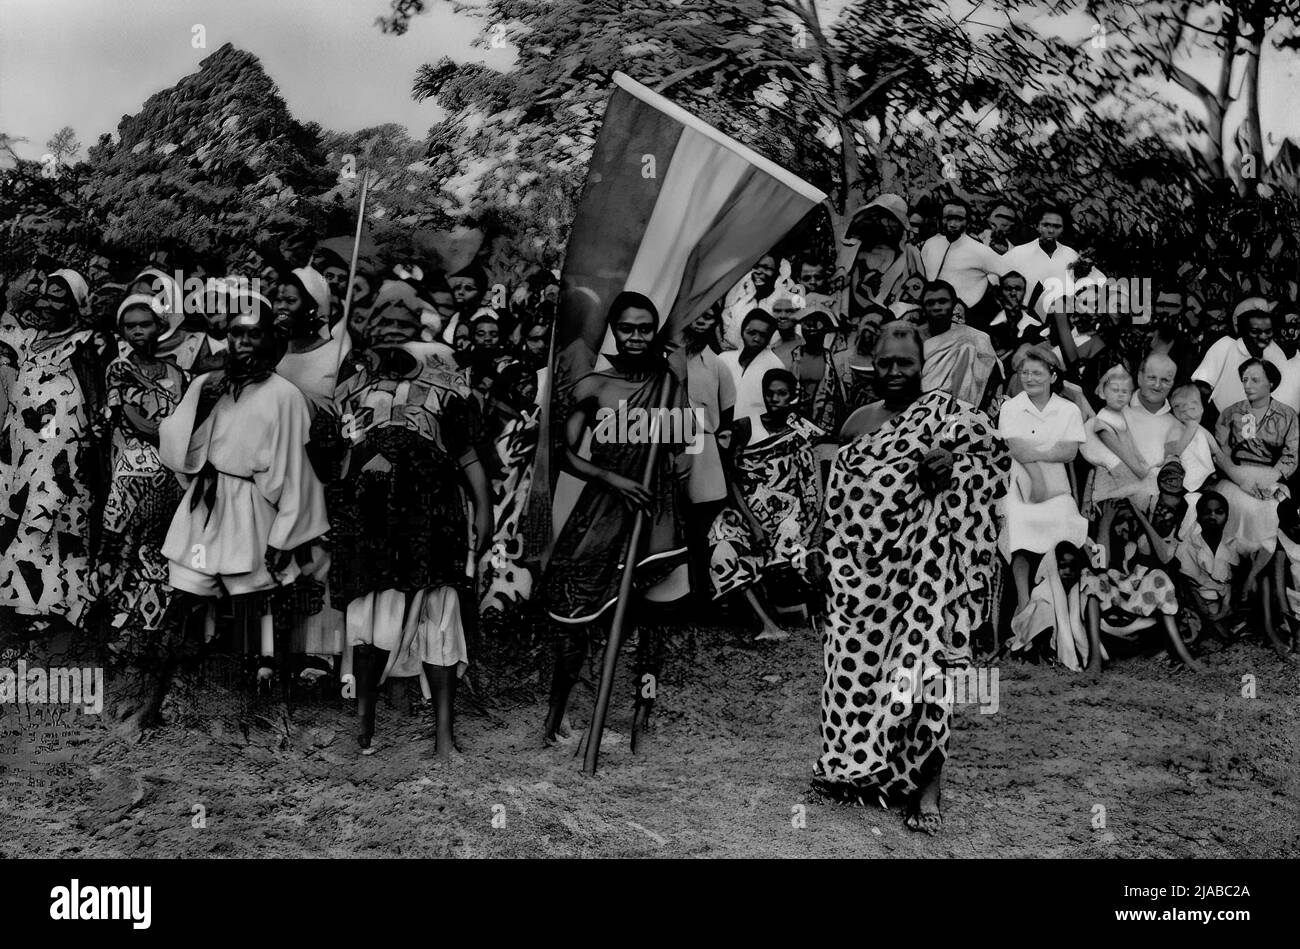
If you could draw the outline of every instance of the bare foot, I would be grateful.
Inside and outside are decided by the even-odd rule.
[[[943,825],[943,819],[941,813],[936,811],[929,812],[923,811],[909,813],[904,820],[905,826],[910,830],[924,833],[930,836],[936,836],[941,832]]]
[[[924,833],[930,836],[935,836],[942,830],[943,824],[940,802],[940,773],[936,773],[927,783],[912,795],[904,821],[905,826],[910,830]]]
[[[544,735],[544,747],[552,747],[558,744],[565,745],[569,744],[573,737],[569,718],[566,712],[561,719],[554,732]]]
[[[754,642],[771,641],[782,641],[790,638],[790,632],[779,628],[766,628],[754,638]]]

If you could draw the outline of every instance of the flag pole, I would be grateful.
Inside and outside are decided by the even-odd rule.
[[[368,166],[363,173],[359,207],[349,267],[347,290],[343,303],[342,328],[341,332],[345,334],[349,332],[349,321],[359,254],[359,248],[363,231],[370,179]],[[336,378],[343,359],[342,334],[340,337],[336,357]]]
[[[612,691],[628,608],[632,597],[632,588],[642,536],[645,527],[646,511],[640,508],[636,513],[631,533],[625,550],[623,569],[617,600],[604,652],[602,672],[592,719],[584,738],[585,750],[583,769],[586,774],[595,775],[602,735]],[[651,489],[654,484],[660,446],[659,427],[671,401],[675,379],[672,369],[667,367],[659,395],[659,408],[651,422],[652,435],[641,483],[644,488]]]

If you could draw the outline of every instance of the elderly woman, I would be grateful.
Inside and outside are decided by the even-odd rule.
[[[840,437],[853,440],[839,452],[827,491],[824,546],[829,562],[830,597],[825,638],[825,679],[822,696],[822,749],[814,785],[838,798],[907,801],[906,827],[933,834],[940,830],[940,777],[946,754],[953,697],[945,687],[947,670],[969,666],[971,634],[986,621],[995,572],[996,502],[1004,492],[1011,458],[982,413],[942,391],[921,394],[923,343],[915,327],[899,322],[884,326],[874,356],[879,400],[856,411],[845,423]]]
[[[422,360],[405,346],[419,339],[422,307],[408,283],[386,281],[377,295],[367,327],[370,346],[351,362],[355,371],[341,382],[336,393],[342,435],[350,444],[342,478],[331,493],[331,532],[335,550],[329,581],[335,606],[346,612],[347,638],[352,647],[361,725],[359,742],[363,755],[373,752],[377,689],[384,676],[425,676],[437,705],[437,756],[448,759],[454,751],[452,720],[455,685],[469,663],[463,611],[474,609],[474,585],[470,573],[470,530],[462,486],[473,502],[475,553],[481,559],[492,536],[492,507],[487,479],[476,452],[472,396],[462,375],[436,360]]]
[[[1216,487],[1228,503],[1230,516],[1225,535],[1234,539],[1242,555],[1271,554],[1275,550],[1278,524],[1277,504],[1290,494],[1285,482],[1295,473],[1300,445],[1300,422],[1295,411],[1271,397],[1281,380],[1280,370],[1271,361],[1251,357],[1241,363],[1237,371],[1247,398],[1227,407],[1219,417],[1215,432],[1218,443],[1227,458],[1220,463],[1225,477]]]
[[[1012,363],[1023,390],[1002,405],[998,421],[998,432],[1005,438],[1013,460],[1011,482],[1001,507],[1004,523],[999,549],[1011,565],[1020,610],[1028,604],[1038,561],[1062,542],[1080,546],[1087,540],[1088,523],[1079,512],[1070,485],[1067,468],[1086,438],[1079,408],[1061,396],[1063,371],[1053,352],[1041,346],[1023,346]]]
[[[171,360],[156,356],[159,338],[181,319],[178,311],[166,312],[153,295],[128,295],[117,310],[118,334],[130,348],[130,355],[117,357],[107,369],[107,401],[112,427],[112,478],[103,515],[99,565],[100,591],[110,632],[109,647],[117,658],[130,663],[138,673],[149,670],[161,643],[161,632],[173,592],[168,583],[168,560],[160,551],[183,491],[175,476],[162,463],[158,451],[160,422],[174,410],[185,392],[186,374]],[[119,679],[114,691],[125,699],[118,711],[141,726],[151,713],[157,683],[138,677],[128,685]]]
[[[73,270],[56,270],[47,277],[30,325],[6,334],[19,362],[0,436],[0,604],[14,608],[35,627],[48,627],[48,618],[59,617],[78,627],[92,598],[91,522],[96,486],[104,481],[94,429],[102,405],[102,367],[107,343],[90,330],[76,330],[77,318],[88,310],[89,292],[85,281]]]

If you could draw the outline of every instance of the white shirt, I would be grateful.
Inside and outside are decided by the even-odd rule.
[[[1234,537],[1223,536],[1217,550],[1211,550],[1199,523],[1193,520],[1186,536],[1176,547],[1176,558],[1185,576],[1199,587],[1201,593],[1208,599],[1218,599],[1228,593],[1233,569],[1242,559]]]
[[[1055,394],[1051,396],[1042,410],[1037,408],[1026,392],[1022,392],[1003,403],[998,418],[998,432],[1004,438],[1031,438],[1040,448],[1065,441],[1083,444],[1086,438],[1081,412],[1073,403]],[[1051,463],[1044,466],[1044,479],[1050,494],[1064,494],[1070,491],[1066,466],[1062,463]]]
[[[1212,437],[1207,430],[1198,425],[1193,437],[1181,454],[1180,459],[1184,467],[1184,487],[1189,493],[1198,492],[1215,470],[1211,448]]]
[[[1002,257],[1004,274],[1013,270],[1025,277],[1026,287],[1026,304],[1032,296],[1036,284],[1043,283],[1046,292],[1052,292],[1053,287],[1048,284],[1049,279],[1059,281],[1062,288],[1072,279],[1067,267],[1080,257],[1075,250],[1059,242],[1050,256],[1043,250],[1039,240],[1035,239],[1029,242],[1012,247]],[[1091,275],[1079,284],[1093,280]],[[1059,287],[1054,296],[1060,296]]]
[[[766,412],[762,389],[762,379],[766,372],[774,368],[785,368],[780,358],[770,349],[764,349],[756,355],[752,362],[742,370],[740,363],[741,350],[729,350],[717,356],[719,363],[727,368],[735,385],[735,407],[733,416],[735,420]]]
[[[1192,376],[1193,381],[1206,383],[1213,386],[1212,401],[1220,413],[1233,404],[1246,398],[1238,372],[1239,365],[1252,356],[1242,340],[1226,336],[1213,343]],[[1285,354],[1276,343],[1270,343],[1263,353],[1263,359],[1273,363],[1281,372],[1288,364]],[[1282,396],[1300,398],[1300,391],[1294,397],[1290,392],[1291,380],[1285,371],[1281,385],[1275,397],[1294,408],[1294,404],[1285,400]]]
[[[968,307],[977,304],[987,290],[990,275],[997,276],[1006,271],[1005,258],[967,234],[963,234],[955,241],[950,242],[944,235],[938,234],[928,239],[920,249],[927,280],[945,280],[953,286],[960,300]]]
[[[1027,392],[1022,392],[1003,403],[998,418],[998,432],[1005,438],[1015,437],[1032,439],[1042,447],[1063,441],[1083,443],[1085,439],[1082,417],[1076,405],[1054,393],[1042,410],[1034,405]]]
[[[1156,466],[1162,463],[1165,457],[1167,443],[1172,429],[1180,424],[1172,414],[1171,409],[1167,401],[1154,414],[1141,404],[1139,393],[1134,393],[1127,408],[1123,412],[1136,448],[1148,465]]]
[[[716,501],[727,497],[727,488],[715,437],[720,424],[722,411],[734,407],[735,389],[733,371],[723,369],[723,358],[706,348],[687,360],[687,389],[689,403],[701,425],[699,452],[689,456],[688,497],[694,503]]]

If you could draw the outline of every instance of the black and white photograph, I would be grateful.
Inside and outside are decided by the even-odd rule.
[[[492,860],[861,860],[864,885],[900,858],[1003,862],[960,869],[995,900],[1077,901],[1104,933],[1169,920],[1241,936],[1265,916],[1236,864],[1300,854],[1300,0],[0,0],[0,858],[45,860],[34,918],[151,927],[148,885],[114,895],[96,866],[209,868],[233,898],[247,858],[268,897],[302,860],[485,858]],[[329,890],[363,905],[329,865],[294,915]],[[1068,860],[1109,874],[1086,887],[1051,877]],[[934,913],[913,881],[898,908]],[[764,864],[742,886],[763,893]]]

